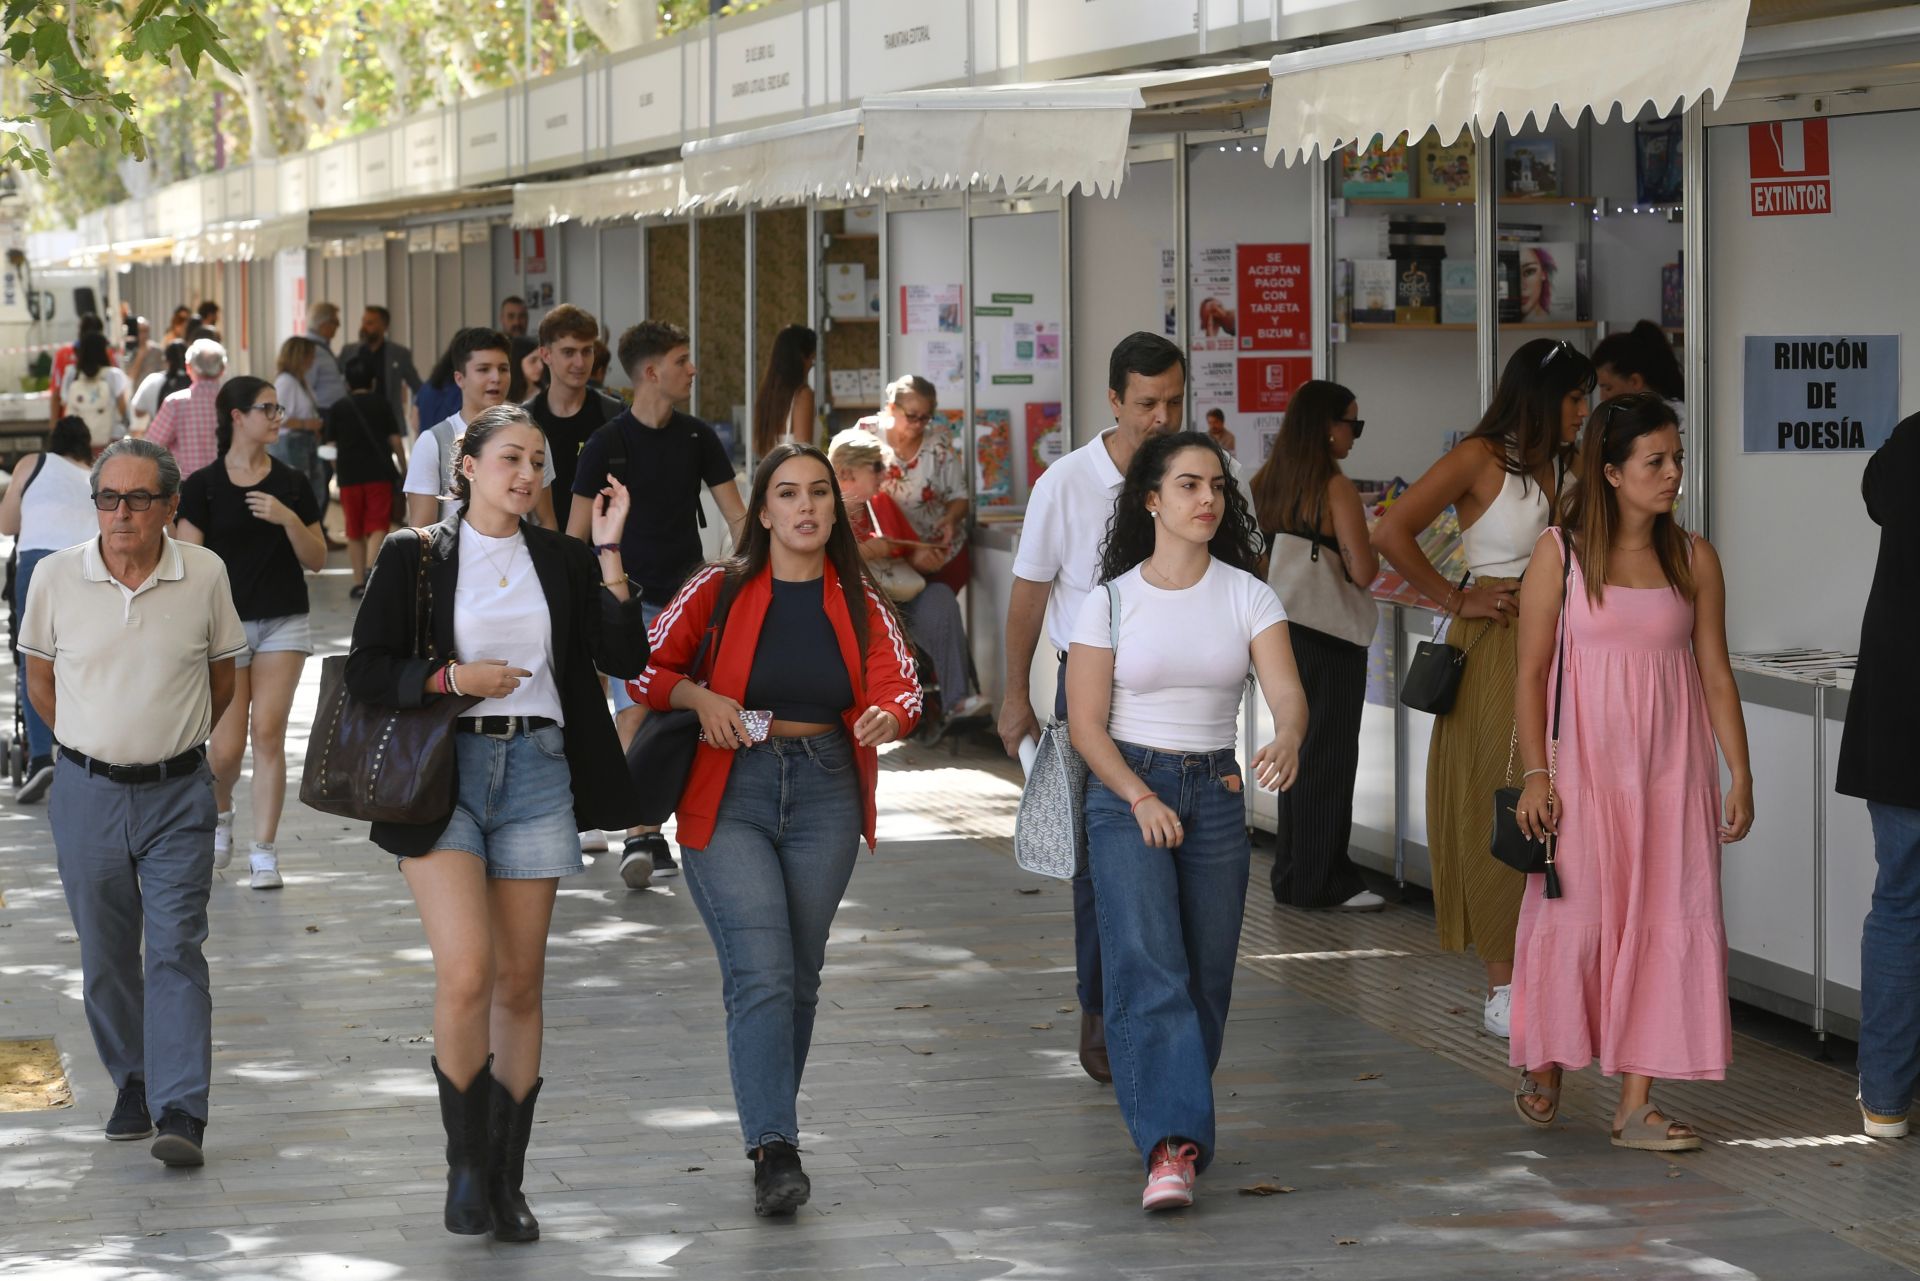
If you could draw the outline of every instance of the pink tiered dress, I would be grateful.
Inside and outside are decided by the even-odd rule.
[[[1540,876],[1530,876],[1518,927],[1509,1061],[1525,1069],[1582,1068],[1596,1058],[1608,1076],[1625,1072],[1665,1079],[1723,1079],[1731,1048],[1718,836],[1721,815],[1716,748],[1692,647],[1694,606],[1673,590],[1606,587],[1600,607],[1591,604],[1577,559],[1570,571],[1565,608],[1565,687],[1557,780],[1561,809],[1558,866],[1564,897],[1542,898]]]

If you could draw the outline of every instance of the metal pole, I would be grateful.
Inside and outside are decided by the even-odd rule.
[[[1180,133],[1174,138],[1173,171],[1175,199],[1172,280],[1175,293],[1175,343],[1191,361],[1190,338],[1192,321],[1190,276],[1191,249],[1189,148],[1186,133]]]
[[[1813,799],[1815,884],[1813,901],[1815,914],[1813,980],[1813,1029],[1823,1046],[1827,1038],[1827,923],[1826,756],[1826,708],[1827,682],[1823,680],[1814,685],[1814,778]]]
[[[1708,194],[1707,171],[1708,132],[1704,120],[1705,105],[1697,103],[1683,114],[1683,293],[1684,297],[1683,364],[1688,413],[1683,442],[1691,464],[1682,495],[1682,517],[1689,528],[1711,535],[1712,514],[1709,481],[1711,434],[1707,429],[1711,404],[1707,375],[1709,328],[1706,303]]]
[[[1392,632],[1389,671],[1389,687],[1394,729],[1393,769],[1395,782],[1394,795],[1394,830],[1392,836],[1395,881],[1404,888],[1406,881],[1406,836],[1410,820],[1409,789],[1411,784],[1409,755],[1410,715],[1399,697],[1402,667],[1407,648],[1406,607],[1396,604],[1389,609]]]
[[[890,344],[888,336],[891,292],[891,281],[889,265],[889,220],[885,193],[879,193],[877,200],[877,272],[881,310],[876,328],[877,356],[883,386],[895,376],[890,361]]]
[[[687,219],[688,331],[696,368],[701,354],[700,331],[699,278],[698,267],[700,228],[699,219],[690,215]],[[696,386],[693,409],[695,417],[703,417],[698,412],[699,401],[698,390]]]
[[[1476,277],[1476,363],[1479,379],[1479,408],[1483,411],[1492,401],[1498,375],[1499,306],[1495,282],[1498,278],[1496,161],[1493,140],[1473,126],[1472,137],[1475,153],[1475,202],[1474,209]]]
[[[743,345],[745,372],[744,392],[745,420],[743,452],[749,476],[756,462],[753,437],[756,414],[758,347],[757,338],[760,301],[757,288],[757,209],[750,207],[744,213],[745,307]]]

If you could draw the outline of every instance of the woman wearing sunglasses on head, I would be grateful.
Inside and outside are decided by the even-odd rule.
[[[1289,640],[1310,709],[1298,783],[1281,797],[1271,887],[1276,902],[1308,909],[1378,911],[1386,901],[1368,889],[1349,854],[1362,713],[1365,701],[1368,644],[1378,623],[1378,610],[1368,589],[1379,570],[1358,491],[1340,468],[1364,429],[1353,393],[1339,384],[1312,379],[1291,396],[1274,451],[1251,481],[1256,515],[1269,544],[1269,579],[1287,612]]]
[[[325,568],[326,551],[315,493],[306,476],[267,452],[280,438],[287,412],[272,382],[242,375],[227,382],[217,394],[216,460],[184,480],[175,534],[181,541],[205,545],[223,559],[249,647],[236,660],[234,696],[212,732],[208,748],[218,807],[214,843],[214,867],[225,868],[231,860],[237,781],[250,738],[252,747],[250,886],[259,891],[282,886],[275,844],[286,792],[285,740],[291,707],[305,660],[313,649],[305,575]]]
[[[798,1156],[797,1093],[809,1051],[829,928],[852,874],[861,838],[875,841],[878,747],[913,731],[922,697],[910,648],[888,604],[868,577],[827,456],[810,444],[776,444],[756,468],[740,549],[733,560],[700,570],[653,622],[653,660],[630,689],[659,713],[682,708],[697,712],[703,733],[676,814],[687,883],[720,956],[732,1085],[748,1156],[754,1161],[754,1211],[761,1216],[790,1215],[810,1198],[810,1183]]]
[[[1426,814],[1439,941],[1450,950],[1473,948],[1486,970],[1488,994],[1482,1024],[1492,1036],[1509,1035],[1515,929],[1526,880],[1491,856],[1494,791],[1503,784],[1513,726],[1515,592],[1541,532],[1551,523],[1573,443],[1585,418],[1596,375],[1590,362],[1569,343],[1542,338],[1524,343],[1508,361],[1488,410],[1470,434],[1416,481],[1385,513],[1373,531],[1372,544],[1387,561],[1452,620],[1446,640],[1467,655],[1453,708],[1435,719],[1428,761]],[[1416,538],[1451,506],[1457,512],[1470,579],[1449,583],[1421,551]]]
[[[1533,841],[1553,838],[1562,898],[1528,892],[1519,919],[1510,1062],[1524,1071],[1515,1104],[1529,1124],[1545,1127],[1557,1116],[1562,1072],[1593,1061],[1622,1084],[1611,1127],[1614,1146],[1660,1152],[1700,1148],[1700,1136],[1656,1107],[1649,1098],[1653,1079],[1720,1080],[1730,1059],[1731,1037],[1720,885],[1720,846],[1744,839],[1753,822],[1753,787],[1742,707],[1726,649],[1724,578],[1716,551],[1673,519],[1684,463],[1676,415],[1661,395],[1644,390],[1608,400],[1584,429],[1579,482],[1571,490],[1564,526],[1539,539],[1520,596],[1516,768],[1525,780],[1515,814],[1521,832]],[[1733,784],[1722,800],[1716,740]],[[1558,741],[1549,738],[1550,705],[1559,700]]]

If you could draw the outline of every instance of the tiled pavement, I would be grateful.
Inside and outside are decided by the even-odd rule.
[[[529,1162],[529,1192],[546,1234],[532,1247],[447,1236],[440,1227],[441,1139],[428,1070],[431,967],[404,884],[356,829],[293,807],[282,842],[287,889],[259,895],[229,870],[214,891],[215,1088],[207,1167],[175,1172],[97,1134],[112,1100],[80,1018],[77,961],[41,811],[0,808],[0,1036],[57,1035],[76,1091],[71,1110],[0,1117],[0,1276],[115,1281],[182,1278],[376,1279],[894,1275],[931,1278],[1846,1278],[1907,1277],[1918,1231],[1904,1215],[1920,1150],[1901,1145],[1754,1146],[1777,1136],[1849,1134],[1846,1078],[1741,1040],[1734,1081],[1685,1093],[1683,1111],[1722,1144],[1675,1160],[1609,1148],[1598,1087],[1576,1079],[1562,1126],[1535,1133],[1513,1117],[1496,1048],[1474,1033],[1470,965],[1433,954],[1427,922],[1410,911],[1359,922],[1253,908],[1221,1073],[1221,1156],[1192,1212],[1146,1220],[1137,1209],[1139,1174],[1110,1095],[1074,1065],[1069,895],[1016,871],[1005,851],[1015,790],[991,760],[908,751],[889,758],[880,854],[864,858],[836,926],[801,1115],[816,1199],[793,1223],[755,1221],[731,1109],[713,954],[680,879],[629,895],[606,858],[563,887],[550,949],[546,1086]],[[335,572],[319,584],[331,644],[345,638],[345,580]]]

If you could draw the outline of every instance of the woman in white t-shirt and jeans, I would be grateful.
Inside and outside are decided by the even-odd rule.
[[[1101,588],[1091,593],[1075,628],[1066,668],[1071,738],[1091,769],[1086,798],[1088,845],[1105,967],[1105,1020],[1116,1096],[1149,1174],[1141,1205],[1148,1211],[1190,1205],[1194,1179],[1214,1156],[1213,1072],[1219,1061],[1236,960],[1250,861],[1242,778],[1233,747],[1248,668],[1256,673],[1276,729],[1252,762],[1259,786],[1286,791],[1295,780],[1308,715],[1279,600],[1253,569],[1260,545],[1258,529],[1222,449],[1204,434],[1186,432],[1148,439],[1129,466],[1102,553]]]

